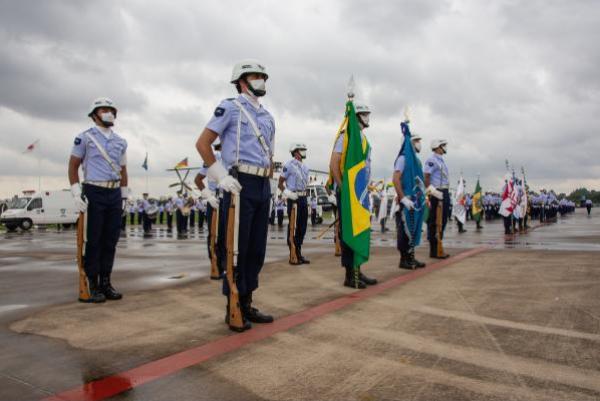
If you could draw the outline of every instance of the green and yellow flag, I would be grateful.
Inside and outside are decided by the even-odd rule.
[[[344,143],[341,198],[342,240],[354,251],[354,268],[357,268],[369,259],[371,226],[369,206],[369,169],[366,162],[371,147],[361,132],[352,100],[346,103],[345,126],[346,124]]]
[[[472,219],[479,223],[481,220],[481,216],[483,208],[481,196],[481,190],[480,183],[478,178],[475,189],[472,199]]]

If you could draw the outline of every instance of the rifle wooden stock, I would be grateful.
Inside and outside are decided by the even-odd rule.
[[[333,226],[337,225],[338,221],[337,218],[336,220],[320,232],[316,237],[316,239],[321,239]]]
[[[341,256],[342,252],[341,247],[341,243],[340,222],[340,217],[337,218],[335,222],[335,235],[334,239],[335,247],[335,256]]]
[[[436,225],[437,247],[437,257],[441,257],[445,255],[442,242],[442,234],[443,212],[443,208],[442,204],[443,200],[438,200],[436,218]]]
[[[236,218],[236,208],[239,208],[239,194],[237,195],[232,193],[227,218],[227,257],[226,276],[228,281],[229,291],[229,325],[241,329],[245,326],[244,325],[240,305],[238,291],[234,273],[237,266],[237,239],[238,231],[237,226],[239,223]]]
[[[289,241],[290,251],[289,262],[293,264],[299,263],[296,247],[295,241],[295,237],[297,214],[297,204],[294,200],[289,218]]]
[[[210,279],[219,279],[220,273],[219,275],[217,260],[218,262],[218,255],[216,255],[216,240],[218,233],[218,217],[219,209],[215,208],[212,208],[211,218],[210,225],[210,234],[211,232],[209,247],[210,245],[211,263],[211,272]]]
[[[79,300],[84,302],[89,300],[90,298],[89,282],[85,270],[85,248],[87,240],[87,212],[80,212],[77,224],[77,259],[79,278]]]

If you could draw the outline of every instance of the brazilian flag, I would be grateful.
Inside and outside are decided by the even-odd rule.
[[[481,216],[483,207],[481,196],[481,189],[479,180],[478,178],[476,185],[474,193],[472,199],[472,217],[478,224],[481,220]]]
[[[368,188],[370,171],[367,165],[367,157],[370,150],[370,146],[365,137],[362,136],[355,110],[352,101],[348,101],[346,105],[344,146],[345,152],[342,153],[343,172],[341,194],[341,205],[342,239],[354,252],[354,266],[355,270],[369,259],[371,226],[369,206],[369,192]]]

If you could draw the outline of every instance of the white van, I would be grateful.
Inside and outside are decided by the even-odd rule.
[[[8,231],[13,231],[18,227],[24,230],[28,230],[34,225],[60,224],[67,226],[76,223],[79,216],[74,200],[69,190],[59,190],[57,191],[46,191],[35,194],[30,197],[22,197],[14,199],[9,203],[8,208],[0,216],[0,223],[4,224]]]

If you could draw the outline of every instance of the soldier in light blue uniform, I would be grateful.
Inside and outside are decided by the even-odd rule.
[[[217,182],[219,188],[224,191],[221,206],[224,216],[228,210],[233,193],[240,195],[239,215],[238,254],[236,272],[236,283],[240,298],[244,327],[240,329],[229,325],[232,330],[241,331],[251,329],[251,323],[271,323],[274,317],[262,313],[252,306],[254,291],[258,288],[259,282],[258,277],[265,259],[271,189],[269,179],[272,175],[272,169],[275,135],[275,125],[273,117],[260,103],[259,99],[266,94],[266,82],[268,75],[264,66],[256,60],[243,60],[234,66],[231,81],[235,86],[239,95],[235,98],[226,99],[219,104],[196,144],[197,149],[208,168],[206,172],[209,179]],[[218,138],[220,139],[222,162],[217,162],[211,144]],[[227,250],[225,243],[219,249],[224,267]],[[223,294],[229,296],[228,282],[224,279]],[[229,324],[229,316],[227,312],[225,323]]]
[[[318,204],[317,198],[313,195],[311,198],[310,202],[311,216],[311,225],[313,226],[317,224]]]
[[[449,176],[448,168],[444,160],[443,156],[447,151],[447,141],[443,139],[437,139],[432,141],[431,146],[432,154],[426,161],[423,169],[425,181],[425,185],[429,194],[430,204],[430,212],[428,218],[428,239],[430,243],[430,257],[435,258],[444,259],[450,255],[444,254],[441,255],[437,253],[438,241],[443,240],[443,235],[450,213]],[[438,239],[436,217],[438,212],[437,207],[439,202],[442,202],[442,215],[441,238]]]
[[[77,136],[74,141],[68,168],[68,175],[71,187],[71,192],[80,211],[87,211],[87,239],[84,264],[89,286],[90,298],[87,302],[99,303],[104,301],[121,299],[122,295],[112,287],[111,276],[117,243],[120,235],[121,217],[127,201],[128,191],[127,156],[126,158],[127,141],[112,130],[117,113],[116,105],[109,98],[99,98],[92,103],[88,115],[93,121],[95,125]],[[81,186],[78,170],[81,165],[83,168],[84,180]]]
[[[149,193],[143,193],[143,198],[141,203],[143,211],[142,214],[142,223],[144,234],[146,235],[150,234],[152,227],[152,220],[149,215],[148,212],[151,208],[151,204],[148,198]]]
[[[309,180],[309,168],[302,162],[306,157],[306,145],[298,143],[290,146],[290,152],[293,158],[284,164],[281,174],[279,178],[278,186],[287,200],[287,208],[288,216],[292,216],[292,209],[296,204],[296,212],[295,231],[291,232],[291,221],[287,234],[287,240],[290,251],[289,264],[296,265],[308,264],[311,262],[303,256],[301,250],[307,227],[308,215],[307,188]]]
[[[410,211],[415,209],[415,204],[404,192],[408,189],[402,187],[402,175],[405,169],[406,161],[406,156],[401,152],[395,161],[394,166],[393,181],[396,192],[398,205],[398,209],[394,216],[397,230],[397,248],[401,255],[401,258],[398,267],[400,268],[412,270],[416,268],[423,268],[427,265],[415,258],[415,247],[412,245],[404,223],[402,221],[402,214],[405,208]],[[420,153],[421,149],[421,137],[418,135],[411,135],[411,142],[416,154]]]
[[[363,289],[368,285],[373,285],[377,284],[377,280],[366,276],[359,269],[358,282],[355,281],[354,266],[354,254],[352,249],[341,240],[342,225],[340,217],[339,222],[339,235],[337,240],[341,245],[341,262],[346,271],[344,286]],[[341,209],[341,195],[340,190],[342,183],[342,172],[340,169],[340,163],[343,150],[344,137],[345,133],[341,133],[337,139],[333,149],[330,161],[330,170],[334,178],[336,189],[336,202],[338,209],[338,216],[342,216]],[[354,104],[356,113],[361,130],[361,137],[364,141],[366,138],[364,130],[369,127],[369,121],[371,112],[367,105],[355,101]],[[369,146],[369,151],[366,157],[366,164],[365,168],[367,180],[369,183],[371,172],[371,149]]]

